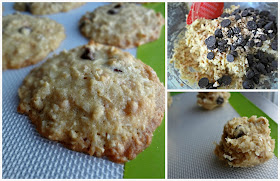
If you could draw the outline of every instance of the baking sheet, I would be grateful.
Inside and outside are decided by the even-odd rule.
[[[235,179],[239,178],[254,179],[274,179],[278,177],[278,161],[276,156],[264,164],[250,168],[235,168],[227,167],[215,156],[213,152],[215,148],[214,142],[219,142],[221,137],[224,125],[226,122],[234,117],[240,117],[230,104],[226,104],[225,106],[210,111],[204,110],[197,106],[196,102],[197,98],[196,97],[197,93],[191,93],[190,92],[173,96],[173,102],[168,111],[168,178],[176,178],[195,179],[199,178],[208,179],[213,179],[228,178]]]
[[[174,43],[178,42],[178,40],[183,38],[186,30],[185,25],[186,27],[186,13],[187,15],[192,2],[186,3],[168,2],[168,36],[167,47],[168,45],[167,54],[168,60],[167,73],[167,78],[168,86],[167,84],[168,89],[201,89],[196,85],[190,85],[187,80],[181,79],[179,70],[174,67],[174,63],[171,64],[170,61],[173,55]],[[230,8],[231,5],[240,5],[240,8],[243,9],[247,7],[251,7],[262,10],[269,10],[272,14],[276,16],[278,22],[278,2],[225,2],[224,8]],[[276,82],[271,85],[271,89],[278,89],[278,75],[276,75],[271,78],[270,82]]]
[[[30,121],[26,116],[17,113],[18,98],[17,91],[21,84],[24,78],[32,68],[41,64],[43,62],[17,70],[7,70],[2,73],[2,103],[3,107],[2,114],[2,165],[2,177],[6,179],[12,179],[25,178],[32,179],[37,178],[52,179],[56,178],[71,179],[85,179],[100,178],[105,179],[114,178],[123,179],[124,165],[111,162],[106,159],[98,158],[66,149],[60,144],[43,138],[39,135]],[[103,3],[87,3],[79,8],[70,11],[66,13],[61,13],[43,16],[54,20],[61,24],[65,27],[66,38],[62,43],[59,48],[49,55],[50,58],[53,53],[57,53],[64,49],[67,50],[87,43],[89,41],[81,35],[78,28],[78,22],[81,17],[87,11],[91,11],[100,6],[107,4]],[[3,16],[14,13],[13,7],[13,3],[2,3],[4,9]],[[137,48],[124,50],[136,56]]]

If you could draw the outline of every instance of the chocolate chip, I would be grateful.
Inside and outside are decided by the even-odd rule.
[[[271,39],[274,38],[275,34],[273,33],[268,33],[268,37]]]
[[[223,21],[222,19],[221,26],[224,27],[228,27],[231,23],[232,22],[228,19],[224,19]]]
[[[219,96],[216,101],[217,104],[220,105],[224,103],[224,98],[220,96]]]
[[[226,47],[224,45],[222,46],[218,46],[218,51],[221,53],[226,51]]]
[[[260,16],[267,16],[271,13],[268,11],[261,11],[260,14]]]
[[[251,30],[256,30],[257,29],[257,25],[256,22],[252,21],[248,21],[247,26],[248,29]]]
[[[214,57],[215,56],[213,52],[209,52],[207,55],[207,58],[210,60],[212,60]]]
[[[236,35],[237,39],[234,43],[237,45],[242,45],[244,43],[244,39],[242,35],[237,35],[237,37]]]
[[[223,13],[221,16],[223,18],[231,16],[227,13]]]
[[[124,72],[122,70],[115,68],[114,67],[114,71],[117,72]]]
[[[250,12],[254,12],[254,8],[250,7],[246,9]]]
[[[90,48],[85,48],[85,50],[83,54],[81,56],[82,59],[93,60],[95,60],[95,56],[94,52],[92,52]]]
[[[118,4],[113,7],[115,8],[118,9],[116,8],[121,8],[123,6],[120,4]]]
[[[242,18],[241,17],[238,13],[236,16],[235,14],[235,19],[236,21]]]
[[[259,15],[259,10],[256,10],[254,11],[255,15]]]
[[[249,69],[246,73],[246,77],[249,79],[253,78],[255,74],[253,70],[251,69]]]
[[[264,58],[260,59],[260,62],[265,65],[269,64],[268,63],[268,59],[266,57],[262,57]]]
[[[236,14],[241,12],[241,9],[237,8],[239,9],[235,9],[234,12]]]
[[[276,21],[276,16],[272,15],[269,15],[268,18],[268,20],[272,21]]]
[[[222,30],[220,29],[216,29],[214,34],[215,34],[216,37],[221,38],[223,37]]]
[[[252,80],[253,80],[254,83],[258,85],[259,83],[259,76],[254,76]]]
[[[210,36],[205,40],[205,44],[209,47],[214,47],[216,43],[216,39],[215,36]]]
[[[238,47],[234,44],[233,44],[231,45],[230,46],[230,50],[233,51]]]
[[[245,17],[249,15],[249,12],[246,10],[244,10],[241,14],[242,17]]]
[[[273,70],[273,68],[269,66],[267,66],[266,69],[267,73],[271,73]]]
[[[226,58],[228,62],[233,62],[234,60],[234,56],[232,54],[228,54]]]
[[[254,82],[251,80],[245,80],[242,84],[243,88],[248,89],[254,89]]]
[[[253,47],[255,45],[254,40],[251,40],[247,42],[247,43],[249,47]]]
[[[277,51],[278,49],[278,44],[277,39],[273,40],[271,43],[271,47],[272,49]]]
[[[237,51],[231,51],[231,53],[229,54],[231,54],[235,57],[239,56],[238,55]]]
[[[264,26],[264,29],[269,30],[273,29],[274,24],[273,23],[272,21],[268,23]]]
[[[207,87],[208,83],[209,85],[209,81],[208,78],[204,77],[205,78],[201,78],[198,83],[198,84],[200,88],[204,88]]]
[[[225,75],[220,79],[222,80],[222,84],[225,85],[230,85],[232,80],[230,76],[226,75]]]
[[[278,66],[278,61],[272,61],[271,64],[272,67],[277,68]]]
[[[260,35],[260,39],[263,41],[266,41],[267,40],[267,36],[263,34],[264,35]]]
[[[254,22],[255,21],[257,20],[257,16],[255,15],[252,16]]]
[[[238,27],[234,27],[233,30],[234,34],[239,34],[241,31],[242,30]]]
[[[260,59],[264,58],[264,52],[260,50],[259,49],[255,55],[255,58]]]
[[[227,37],[230,38],[234,35],[234,33],[232,29],[230,28],[227,32]]]
[[[118,13],[120,11],[117,9],[111,9],[107,11],[107,14],[112,15],[114,15]]]
[[[223,39],[219,41],[218,40],[218,45],[221,46],[222,46],[226,45],[228,41],[224,39]]]
[[[257,66],[257,70],[261,73],[265,75],[268,73],[266,72],[264,64],[260,63],[258,63]]]
[[[241,137],[245,135],[246,135],[244,131],[245,131],[243,126],[242,125],[238,125],[235,129],[233,133],[234,137],[235,139],[236,137],[236,139]]]
[[[257,47],[261,47],[263,44],[261,41],[257,43],[256,44]]]
[[[206,47],[210,50],[214,50],[216,47],[216,45],[215,45],[211,47],[209,46]]]

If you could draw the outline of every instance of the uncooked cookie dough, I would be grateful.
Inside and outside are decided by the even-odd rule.
[[[67,147],[73,150],[83,152],[100,157],[105,156],[115,162],[122,163],[133,159],[141,152],[151,144],[154,130],[161,124],[164,115],[165,103],[165,90],[156,73],[152,68],[135,58],[130,54],[115,47],[102,45],[91,41],[88,45],[81,46],[68,51],[63,51],[57,55],[55,55],[40,66],[35,68],[27,75],[18,91],[20,100],[18,108],[18,112],[28,115],[40,134],[51,140],[59,141]]]
[[[168,91],[168,107],[170,107],[173,101],[172,97]]]
[[[194,21],[191,25],[187,25],[185,35],[175,47],[171,63],[175,62],[175,68],[180,70],[181,78],[187,80],[190,86],[210,89],[217,88],[240,88],[251,89],[259,86],[265,88],[270,88],[271,79],[277,73],[278,65],[278,55],[277,51],[278,47],[277,38],[278,33],[277,28],[276,17],[268,11],[262,11],[252,8],[247,8],[242,10],[237,6],[233,6],[229,9],[225,9],[223,14],[219,17],[213,20],[200,18]]]
[[[230,98],[230,93],[226,92],[199,92],[197,96],[197,104],[202,107],[208,110],[210,110],[214,109],[214,108],[219,106],[223,106],[227,103],[229,98]]]
[[[164,23],[164,19],[161,13],[155,11],[141,6],[133,3],[114,3],[107,5],[96,8],[93,12],[87,12],[81,19],[79,23],[79,28],[82,34],[86,37],[100,43],[110,45],[116,46],[122,48],[131,48],[136,47],[148,42],[154,41],[160,37],[161,30]]]
[[[220,143],[216,147],[214,152],[221,160],[225,161],[229,165],[233,167],[252,167],[263,163],[267,161],[272,158],[274,154],[275,140],[270,138],[270,130],[268,121],[266,118],[262,117],[257,118],[256,116],[252,116],[249,120],[247,117],[235,118],[227,122],[224,128]]]
[[[41,15],[52,14],[62,12],[66,12],[75,8],[77,8],[86,3],[84,2],[16,2],[14,5],[14,9],[18,10],[19,11],[28,11],[35,15]]]

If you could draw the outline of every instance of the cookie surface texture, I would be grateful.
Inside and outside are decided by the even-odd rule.
[[[110,45],[116,46],[122,48],[132,48],[148,42],[153,41],[159,38],[161,31],[161,29],[164,23],[164,19],[160,13],[156,13],[154,10],[148,9],[136,4],[132,3],[114,3],[99,7],[92,12],[87,12],[81,19],[79,25],[80,30],[83,35],[88,38],[100,43]]]
[[[79,7],[85,4],[85,2],[34,2],[30,3],[22,2],[16,2],[14,5],[14,9],[20,11],[28,11],[33,14],[36,15],[41,15],[52,14],[62,12],[66,12]]]
[[[16,69],[24,67],[29,65],[34,64],[44,59],[49,53],[57,48],[65,37],[64,27],[56,22],[47,18],[35,17],[27,15],[17,14],[8,15],[3,17],[2,22],[3,29],[2,34],[3,38],[2,61],[2,69]]]
[[[219,158],[224,161],[229,165],[233,167],[252,167],[263,163],[267,161],[273,157],[274,153],[273,153],[275,146],[275,140],[270,138],[270,130],[268,121],[266,118],[262,117],[257,118],[256,116],[252,116],[249,120],[247,117],[235,118],[227,122],[227,123],[224,127],[223,135],[222,135],[220,143],[216,146],[215,153]]]
[[[140,60],[134,58],[132,55],[114,47],[98,44],[91,41],[88,45],[76,48],[69,51],[63,51],[58,55],[52,57],[39,67],[33,69],[25,79],[22,85],[18,91],[20,99],[18,108],[18,112],[26,114],[36,126],[39,133],[49,139],[59,141],[67,147],[73,150],[83,152],[100,157],[105,155],[111,160],[115,162],[122,163],[135,158],[137,154],[144,150],[152,141],[153,132],[161,123],[164,113],[165,93],[163,84],[159,80],[155,71]]]
[[[205,109],[210,110],[211,110],[219,106],[224,106],[227,102],[228,104],[228,100],[230,97],[230,93],[226,92],[199,92],[197,96],[197,104]]]

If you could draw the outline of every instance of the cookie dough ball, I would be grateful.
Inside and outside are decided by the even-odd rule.
[[[122,48],[131,48],[139,46],[148,42],[154,41],[160,37],[161,30],[164,23],[164,19],[160,13],[133,3],[114,3],[107,5],[96,8],[93,12],[87,12],[81,19],[79,23],[79,28],[82,34],[86,37],[95,41],[99,43],[116,46]]]
[[[169,92],[168,95],[168,107],[170,107],[173,101],[172,97],[171,96]]]
[[[61,12],[66,12],[79,7],[85,4],[85,2],[31,2],[33,3],[29,2],[27,3],[25,2],[16,2],[14,5],[14,9],[20,11],[28,11],[33,14],[36,15],[40,15],[53,14]]]
[[[225,105],[230,97],[230,93],[226,92],[200,92],[202,93],[198,93],[197,98],[197,104],[202,107],[208,110],[211,110],[215,108],[216,107]]]
[[[91,41],[88,45],[78,47],[68,51],[63,51],[59,54],[52,57],[40,66],[35,68],[27,75],[18,91],[20,100],[18,108],[18,112],[28,115],[40,134],[51,140],[59,141],[67,147],[73,150],[83,152],[100,157],[105,156],[111,160],[116,162],[121,163],[134,159],[138,153],[142,152],[145,148],[149,146],[152,140],[154,130],[161,124],[164,115],[165,103],[165,89],[154,70],[140,60],[136,59],[132,55],[117,48],[100,44]]]
[[[227,122],[224,128],[220,143],[216,147],[214,152],[219,158],[219,159],[223,160],[233,167],[252,167],[263,163],[267,161],[273,157],[273,153],[275,145],[275,140],[270,138],[270,131],[269,124],[267,119],[263,117],[257,118],[256,116],[252,116],[249,120],[247,117],[235,118]]]

